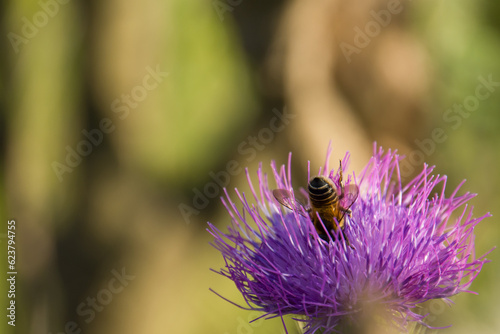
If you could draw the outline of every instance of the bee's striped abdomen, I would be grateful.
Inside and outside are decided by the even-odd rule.
[[[329,182],[326,181],[325,178],[317,176],[311,179],[308,185],[308,191],[312,208],[321,208],[327,206],[331,206],[338,202],[338,197],[336,191]]]

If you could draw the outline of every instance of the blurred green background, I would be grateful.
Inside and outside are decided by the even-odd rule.
[[[211,237],[205,230],[207,220],[222,228],[230,221],[220,201],[221,187],[246,189],[245,166],[254,175],[260,161],[267,167],[271,159],[284,164],[289,151],[293,151],[294,184],[304,185],[307,159],[315,171],[322,162],[329,140],[333,140],[333,162],[350,150],[352,157],[351,171],[359,172],[370,156],[373,141],[406,154],[410,158],[403,176],[409,178],[426,162],[437,165],[436,172],[449,175],[449,193],[464,178],[468,179],[462,190],[480,194],[473,202],[477,217],[489,211],[494,215],[476,228],[477,255],[481,255],[497,244],[499,207],[500,85],[500,5],[493,1],[371,1],[362,5],[343,1],[166,0],[126,1],[13,0],[0,2],[2,40],[0,90],[2,161],[2,214],[1,248],[6,249],[7,219],[16,219],[17,280],[16,285],[16,328],[0,322],[1,333],[281,333],[281,319],[247,322],[260,314],[241,310],[212,294],[208,287],[237,302],[242,302],[232,282],[208,270],[224,266],[221,256],[209,245]],[[498,279],[500,268],[497,250],[470,289],[479,293],[456,296],[453,308],[437,302],[425,306],[432,326],[454,324],[443,333],[499,333]],[[8,302],[6,280],[1,280],[3,306]],[[290,332],[297,331],[289,318]]]

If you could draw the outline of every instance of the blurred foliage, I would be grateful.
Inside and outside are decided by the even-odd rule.
[[[1,333],[60,333],[71,320],[85,333],[274,333],[282,330],[281,319],[249,321],[259,315],[236,308],[208,290],[209,286],[231,300],[243,303],[232,283],[208,270],[225,265],[221,257],[209,244],[211,237],[205,231],[207,219],[222,227],[230,221],[218,198],[222,192],[218,186],[214,195],[206,195],[207,184],[215,182],[211,174],[226,171],[231,160],[241,167],[224,182],[228,189],[248,189],[243,168],[247,166],[253,179],[260,160],[267,166],[272,158],[283,164],[289,151],[293,151],[294,182],[303,183],[308,159],[314,171],[320,165],[329,139],[334,140],[334,155],[343,156],[345,148],[351,150],[355,172],[365,162],[373,140],[407,154],[420,149],[415,141],[431,138],[433,128],[443,128],[448,138],[424,159],[437,167],[437,173],[448,174],[450,191],[465,177],[468,181],[461,190],[480,194],[474,201],[476,215],[494,214],[477,228],[477,255],[483,254],[496,244],[500,233],[498,205],[500,124],[500,91],[496,90],[454,130],[444,118],[445,111],[475,93],[479,76],[500,81],[499,4],[491,1],[420,2],[403,3],[404,10],[348,63],[339,50],[339,42],[353,40],[353,28],[371,20],[370,11],[388,7],[384,0],[355,5],[333,2],[313,4],[297,1],[131,1],[1,1],[3,46],[0,85],[2,155],[0,212],[5,212],[4,221],[15,217],[18,227],[18,324],[15,329],[2,322]],[[438,319],[432,325],[454,325],[452,333],[495,333],[499,330],[497,297],[500,293],[495,279],[500,273],[497,250],[470,289],[480,294],[456,296],[454,308],[429,309]],[[107,289],[113,270],[123,268],[136,278],[89,322],[77,310],[81,303]],[[276,116],[276,111],[282,114],[287,110],[294,117],[268,141],[262,134]],[[73,159],[74,165],[58,176],[54,162],[68,165],[68,150],[89,152]],[[83,131],[102,134],[99,144],[92,145]],[[180,204],[194,208],[188,220],[181,215]],[[205,195],[207,202],[196,209],[196,190]],[[148,89],[144,81],[152,83],[159,68],[158,86]],[[108,120],[113,130],[102,132],[102,120]],[[292,320],[286,319],[291,332],[297,331]],[[0,283],[4,302],[7,283]]]
[[[499,34],[500,28],[497,24],[492,24],[491,18],[498,17],[500,7],[496,3],[486,1],[474,3],[461,1],[455,6],[448,6],[444,3],[428,3],[417,6],[418,12],[415,16],[416,27],[422,36],[434,61],[435,73],[435,103],[434,123],[436,127],[442,127],[448,135],[448,139],[437,147],[437,153],[430,157],[430,162],[438,166],[437,172],[449,175],[449,184],[452,188],[466,177],[467,181],[461,191],[470,191],[479,194],[473,201],[475,215],[481,215],[489,211],[494,216],[486,220],[476,231],[477,255],[481,255],[497,244],[500,233],[497,221],[500,214],[498,207],[500,196],[496,188],[500,183],[500,177],[496,170],[500,162],[498,151],[500,143],[500,116],[497,111],[500,104],[500,92],[497,87],[486,100],[481,101],[477,109],[470,112],[470,117],[462,119],[462,124],[454,129],[443,121],[444,111],[456,104],[462,104],[467,96],[473,96],[479,83],[478,78],[491,76],[494,82],[500,83],[500,64],[497,59],[500,54]],[[453,332],[466,332],[472,330],[486,333],[495,332],[498,325],[495,314],[497,308],[495,300],[500,291],[493,286],[500,272],[498,250],[488,256],[493,262],[486,265],[470,289],[479,292],[478,296],[471,295],[457,296],[457,303],[446,320],[454,325]],[[489,17],[490,21],[484,19]]]

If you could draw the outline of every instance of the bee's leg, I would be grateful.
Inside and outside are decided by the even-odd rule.
[[[352,210],[344,208],[345,207],[339,206],[339,210],[343,211],[345,213],[343,214],[347,214],[351,219],[352,217]]]

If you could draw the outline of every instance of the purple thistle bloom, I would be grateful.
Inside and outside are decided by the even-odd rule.
[[[250,204],[245,195],[235,190],[243,209],[239,210],[226,191],[222,200],[233,220],[226,234],[209,223],[209,232],[215,237],[213,245],[224,256],[226,267],[216,272],[233,280],[248,305],[247,309],[263,311],[268,318],[290,314],[303,323],[305,333],[354,332],[373,323],[385,323],[405,332],[409,322],[415,321],[425,325],[425,316],[415,312],[416,305],[439,297],[449,302],[449,297],[461,292],[469,292],[468,288],[486,262],[485,256],[474,258],[474,227],[489,214],[473,219],[472,208],[466,204],[475,194],[456,195],[461,185],[447,199],[444,195],[447,176],[432,175],[433,168],[425,165],[421,173],[406,185],[402,185],[399,167],[400,158],[394,151],[385,153],[374,145],[374,154],[356,182],[354,177],[347,177],[345,184],[353,183],[359,185],[359,197],[351,207],[352,216],[345,215],[344,233],[353,247],[347,245],[341,233],[335,238],[321,239],[310,218],[299,210],[287,210],[278,203],[268,185],[267,176],[258,170],[258,188],[254,188],[247,170],[247,176],[256,204]],[[271,164],[277,187],[292,191],[290,164],[291,155],[287,167]],[[328,170],[329,147],[325,165],[319,174],[330,178],[339,189],[339,170]],[[349,153],[342,160],[343,169],[348,166]]]

